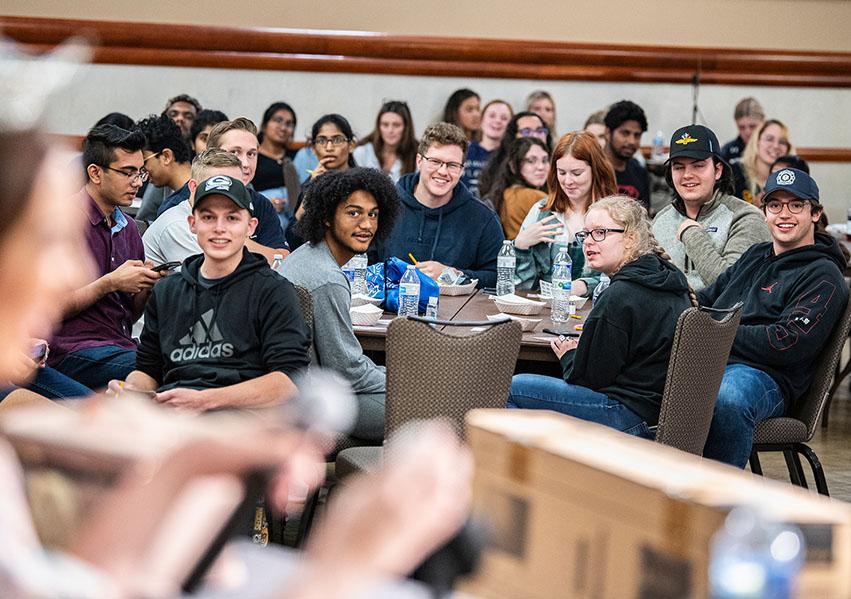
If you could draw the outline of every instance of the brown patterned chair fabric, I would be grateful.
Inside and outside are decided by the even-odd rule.
[[[313,341],[314,330],[313,326],[314,320],[314,313],[312,296],[306,288],[298,286],[294,286],[297,294],[300,308],[306,324],[311,335],[311,344],[309,350],[309,357],[312,364],[317,365],[319,364]]]
[[[822,466],[816,454],[806,443],[810,442],[830,396],[837,366],[846,340],[851,329],[851,302],[849,302],[823,350],[814,364],[815,370],[812,384],[808,392],[791,413],[781,417],[771,418],[757,424],[754,432],[753,449],[750,461],[751,471],[761,475],[758,453],[783,451],[792,483],[807,488],[807,484],[800,459],[801,454],[807,459],[812,469],[817,490],[822,494],[828,495],[828,489]]]
[[[435,328],[431,323],[406,318],[395,320],[389,325],[386,344],[387,388],[385,415],[385,438],[407,422],[443,417],[448,420],[460,436],[464,437],[464,417],[468,411],[477,408],[500,408],[505,406],[520,347],[522,333],[520,323],[512,321],[465,323],[459,326],[481,325],[487,329],[471,335],[457,336]],[[337,456],[336,473],[338,479],[355,471],[369,469],[370,460],[380,461],[383,454],[370,448],[352,448],[341,451]],[[442,323],[452,328],[460,323]]]
[[[679,317],[675,331],[655,441],[698,455],[702,455],[712,420],[715,402],[741,316],[741,302],[732,307],[724,310],[700,307],[688,308]]]

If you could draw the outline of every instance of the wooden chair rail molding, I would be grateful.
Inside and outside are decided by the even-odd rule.
[[[44,51],[73,35],[86,34],[96,46],[94,57],[96,63],[248,69],[507,78],[525,79],[689,83],[699,71],[701,82],[709,84],[760,85],[818,87],[851,87],[851,53],[602,44],[385,35],[380,33],[228,27],[77,20],[0,16],[0,29],[7,36],[36,51]]]

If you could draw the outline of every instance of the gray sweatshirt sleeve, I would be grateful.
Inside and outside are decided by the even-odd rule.
[[[314,307],[314,342],[321,366],[336,371],[350,383],[355,393],[380,393],[385,391],[385,368],[376,365],[364,355],[360,344],[354,334],[349,310],[351,301],[349,288],[330,281],[312,291]]]
[[[695,268],[707,286],[712,284],[722,272],[734,264],[744,252],[754,244],[770,240],[770,234],[764,219],[758,212],[748,212],[743,214],[732,223],[726,243],[720,252],[714,247],[707,232],[701,226],[692,226],[685,230],[681,237],[686,253],[694,264]]]

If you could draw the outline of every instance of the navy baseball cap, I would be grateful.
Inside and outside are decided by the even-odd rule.
[[[198,208],[202,200],[210,196],[219,195],[226,197],[232,201],[239,207],[248,210],[251,215],[255,214],[252,200],[248,191],[240,180],[224,175],[215,175],[199,183],[195,193],[194,208]]]
[[[678,157],[684,157],[702,160],[713,156],[725,163],[720,153],[721,147],[716,136],[712,130],[702,125],[690,125],[678,129],[673,133],[670,144],[669,160]]]
[[[771,194],[777,191],[787,191],[799,199],[811,201],[813,203],[819,203],[819,189],[815,181],[806,172],[792,168],[784,168],[769,175],[764,190],[763,203],[767,202]]]

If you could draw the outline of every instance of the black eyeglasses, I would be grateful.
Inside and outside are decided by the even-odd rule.
[[[440,169],[441,167],[446,166],[448,172],[454,175],[459,174],[463,168],[463,164],[455,162],[449,162],[443,161],[420,154],[420,155],[430,168],[436,171]]]
[[[326,146],[329,142],[333,146],[341,146],[349,141],[348,138],[343,135],[337,135],[330,137],[320,136],[316,137],[313,141],[313,146]]]
[[[543,137],[545,138],[548,134],[550,130],[546,127],[540,127],[538,128],[523,128],[518,130],[518,134],[522,137],[528,137],[532,136],[539,137]]]
[[[801,200],[792,200],[787,202],[783,202],[779,200],[770,200],[764,204],[765,209],[772,214],[778,214],[782,212],[784,206],[788,207],[789,212],[793,214],[797,214],[801,213],[809,202]]]
[[[595,241],[600,242],[604,241],[608,233],[624,233],[625,229],[601,228],[597,228],[590,230],[582,230],[575,233],[575,237],[578,242],[583,243],[590,236]]]
[[[132,180],[138,180],[143,183],[149,179],[149,173],[145,170],[136,171],[132,172],[129,172],[111,167],[105,165],[104,169],[119,173]]]

